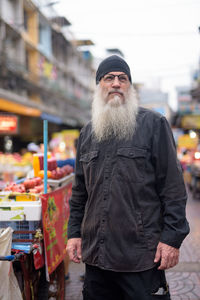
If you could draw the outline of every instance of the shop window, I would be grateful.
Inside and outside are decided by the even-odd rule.
[[[27,49],[25,52],[25,58],[26,70],[29,71],[29,53]]]
[[[28,30],[28,13],[25,9],[24,11],[24,28],[27,32]]]

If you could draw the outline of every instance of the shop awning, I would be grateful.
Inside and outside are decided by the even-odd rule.
[[[44,120],[46,120],[53,123],[59,124],[63,123],[61,118],[60,118],[57,116],[49,114],[43,112],[41,115],[41,118]]]
[[[38,109],[29,107],[21,104],[15,103],[16,102],[5,100],[7,99],[0,98],[0,110],[6,111],[19,114],[28,116],[37,117],[41,115],[41,111]]]
[[[183,116],[181,120],[181,124],[182,128],[187,129],[200,129],[200,115],[187,115]]]

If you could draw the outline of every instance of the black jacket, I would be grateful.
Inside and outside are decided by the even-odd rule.
[[[98,143],[91,132],[91,123],[82,129],[78,143],[75,176],[70,204],[70,217],[68,227],[68,238],[82,237],[82,256],[83,262],[108,270],[119,271],[143,271],[153,267],[156,248],[159,241],[178,248],[189,231],[189,226],[185,216],[185,207],[187,198],[180,165],[177,159],[175,145],[171,130],[165,118],[159,114],[140,107],[137,118],[137,128],[132,139],[127,141],[121,141],[113,139]]]

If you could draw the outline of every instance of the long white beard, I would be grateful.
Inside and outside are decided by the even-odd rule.
[[[102,141],[110,138],[115,137],[120,140],[125,139],[130,139],[133,135],[135,131],[136,127],[136,118],[138,110],[138,102],[134,88],[131,85],[126,95],[124,95],[125,101],[120,98],[120,96],[114,95],[112,99],[107,102],[105,100],[105,94],[102,90],[102,88],[98,85],[95,93],[92,105],[92,125],[94,134],[98,141]]]

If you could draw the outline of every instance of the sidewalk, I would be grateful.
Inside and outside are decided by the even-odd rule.
[[[167,279],[170,287],[171,300],[200,300],[200,200],[194,200],[190,197],[188,201],[187,210],[187,217],[190,224],[191,231],[188,237],[184,241],[180,253],[180,262],[175,268],[171,269],[166,272]],[[66,293],[65,300],[82,300],[82,287],[83,283],[79,281],[79,275],[84,272],[84,264],[78,264],[70,263],[70,272],[71,278],[69,283],[66,283]]]
[[[197,200],[193,200],[191,196],[188,201],[187,210],[187,217],[190,224],[190,233],[183,242],[180,253],[180,261],[178,265],[174,268],[166,272],[167,278],[169,283],[171,295],[172,300],[200,300],[200,198]]]
[[[82,300],[82,288],[83,284],[79,279],[79,275],[83,274],[84,272],[84,265],[83,263],[79,264],[74,264],[76,263],[71,262],[69,268],[70,275],[70,279],[69,282],[66,283],[65,290],[66,288],[65,296],[65,300]]]

